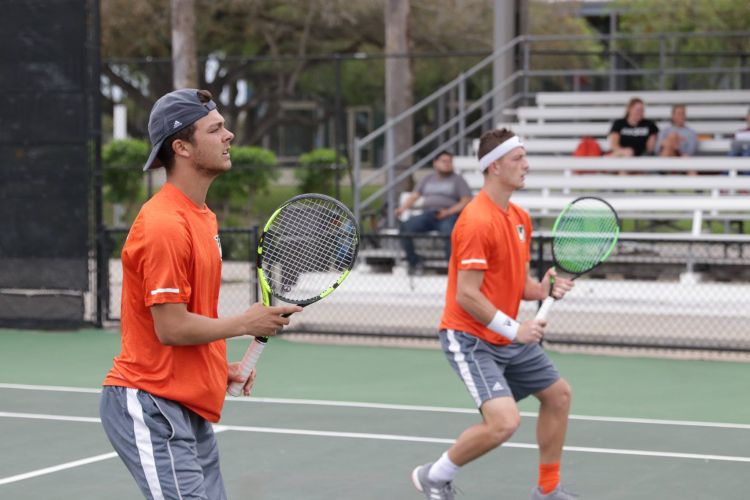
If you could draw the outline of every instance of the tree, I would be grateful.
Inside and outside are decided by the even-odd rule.
[[[175,89],[188,88],[194,88],[198,86],[197,69],[197,55],[195,41],[195,9],[194,0],[171,0],[172,55],[173,73],[173,85]]]
[[[750,30],[750,3],[743,0],[674,0],[667,2],[652,0],[618,0],[615,6],[622,11],[620,18],[620,30],[628,33],[649,35],[680,32],[693,34],[686,37],[663,40],[656,38],[622,42],[622,49],[632,54],[641,67],[650,68],[658,67],[660,50],[665,50],[669,66],[682,68],[701,67],[725,68],[730,67],[747,67],[747,59],[750,52],[750,39],[746,36],[697,36],[701,32],[724,33]],[[666,88],[724,88],[733,86],[725,74],[693,74],[671,75],[666,78]]]
[[[385,31],[385,81],[386,119],[392,119],[413,105],[413,77],[411,63],[411,58],[402,56],[411,52],[410,35],[410,0],[386,0],[384,7]],[[386,149],[392,156],[385,160],[389,161],[410,148],[413,143],[413,118],[408,116],[393,127],[386,136]],[[411,166],[411,154],[395,165],[396,176]],[[405,181],[397,187],[396,192],[407,191],[412,189],[411,182]]]

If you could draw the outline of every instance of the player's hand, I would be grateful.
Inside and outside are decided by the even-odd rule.
[[[558,300],[563,298],[567,292],[571,290],[574,286],[574,281],[570,279],[564,278],[559,276],[554,268],[550,268],[546,273],[541,283],[542,285],[542,289],[546,292],[550,292],[550,284],[552,284],[551,296]]]
[[[289,318],[283,316],[301,312],[303,307],[295,305],[273,306],[265,306],[261,303],[255,303],[243,313],[242,317],[245,334],[249,335],[266,337],[275,336],[279,330],[290,323]]]
[[[243,383],[243,378],[240,372],[240,362],[234,362],[228,364],[228,385],[234,382]],[[253,369],[243,387],[242,392],[243,395],[248,396],[253,385],[256,377],[256,369]]]
[[[519,343],[526,344],[537,343],[541,341],[544,334],[544,330],[547,324],[546,320],[541,320],[533,319],[524,322],[520,325],[516,336],[515,341]]]

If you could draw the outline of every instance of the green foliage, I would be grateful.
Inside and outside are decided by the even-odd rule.
[[[277,164],[277,159],[274,153],[266,149],[258,147],[249,147],[235,146],[230,149],[232,164],[232,169],[214,180],[207,195],[207,204],[220,213],[223,225],[230,225],[236,219],[230,218],[230,212],[235,208],[244,211],[249,209],[253,198],[256,194],[268,192],[271,181],[277,178],[278,173],[274,168]]]
[[[131,204],[140,199],[143,191],[143,177],[142,166],[149,154],[151,148],[144,140],[128,139],[113,141],[103,146],[102,150],[103,178],[104,183],[103,194],[105,201],[112,203],[118,203]]]
[[[668,2],[652,0],[618,0],[615,5],[622,10],[620,27],[621,31],[635,34],[652,35],[681,32],[691,34],[685,37],[656,37],[640,40],[623,40],[618,47],[638,66],[644,68],[657,68],[661,65],[660,54],[664,54],[666,67],[690,68],[694,67],[731,68],[738,66],[737,54],[750,52],[750,38],[742,36],[699,36],[700,32],[726,33],[732,31],[744,31],[750,29],[750,4],[745,0],[673,0]],[[726,75],[716,74],[682,74],[665,76],[666,88],[673,88],[678,84],[695,88],[720,88],[726,84]]]
[[[295,170],[295,177],[300,181],[299,188],[299,193],[314,193],[331,194],[335,191],[336,169],[336,155],[335,150],[328,148],[321,148],[299,156],[300,167]],[[338,166],[341,170],[347,162],[346,158],[340,156]]]

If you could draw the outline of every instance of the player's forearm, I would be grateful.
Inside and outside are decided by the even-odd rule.
[[[479,291],[463,291],[459,290],[456,297],[457,303],[474,318],[482,324],[488,324],[493,318],[498,309]]]
[[[179,346],[205,344],[218,340],[242,335],[243,331],[239,317],[217,318],[211,318],[186,311],[178,313],[154,314],[154,322],[156,333],[160,341],[166,345]]]
[[[548,295],[548,290],[546,290],[543,284],[533,279],[529,278],[526,283],[524,290],[523,296],[523,300],[544,300]]]

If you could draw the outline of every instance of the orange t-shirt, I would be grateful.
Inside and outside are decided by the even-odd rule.
[[[173,303],[186,303],[188,311],[212,318],[217,318],[222,261],[216,216],[206,206],[199,208],[174,185],[167,183],[142,208],[131,228],[122,252],[123,279],[121,309],[121,350],[103,384],[140,389],[155,395],[178,402],[211,422],[219,421],[227,384],[226,344],[224,340],[193,346],[170,346],[162,344],[156,334],[150,308],[154,304]]]
[[[456,300],[458,270],[483,270],[484,276],[480,291],[496,308],[512,318],[516,318],[527,279],[527,264],[530,259],[531,223],[528,213],[513,203],[509,203],[507,211],[499,208],[483,190],[462,210],[452,233],[452,253],[450,258],[445,306],[440,325],[440,329],[452,329],[467,332],[493,344],[500,345],[511,344],[507,338],[489,329],[461,307]]]

